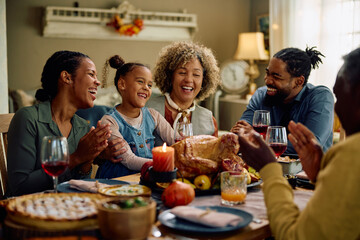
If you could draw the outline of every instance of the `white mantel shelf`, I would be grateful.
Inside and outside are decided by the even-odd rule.
[[[185,10],[181,13],[152,12],[139,10],[125,1],[116,8],[108,9],[83,8],[50,6],[46,7],[44,15],[43,32],[43,37],[66,38],[95,39],[130,40],[167,41],[188,40],[192,38],[197,29],[197,16],[194,14],[187,14]],[[136,35],[131,36],[121,35],[112,27],[106,25],[116,13],[123,19],[124,24],[131,23],[134,19],[139,18],[143,20],[144,24],[144,28]]]

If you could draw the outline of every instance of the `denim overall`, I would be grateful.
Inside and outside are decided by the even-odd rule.
[[[112,116],[116,121],[119,126],[119,131],[123,137],[128,143],[130,147],[134,154],[140,157],[152,159],[152,150],[154,146],[154,138],[153,133],[155,129],[155,124],[154,120],[146,106],[141,109],[143,117],[141,125],[139,129],[135,128],[127,123],[121,116],[114,106],[106,115]],[[126,167],[121,163],[113,163],[108,160],[100,166],[97,173],[96,178],[111,178],[123,176],[133,174],[139,171],[132,170]]]

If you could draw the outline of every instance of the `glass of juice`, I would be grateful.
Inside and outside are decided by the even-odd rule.
[[[258,132],[263,138],[265,141],[267,130],[270,124],[270,112],[266,110],[257,110],[254,112],[253,121],[253,126],[254,130]]]
[[[272,148],[277,158],[284,153],[287,147],[287,143],[288,143],[287,139],[287,135],[286,128],[281,126],[270,126],[267,131],[266,137],[266,141],[268,145]]]
[[[223,205],[232,206],[239,205],[245,202],[246,197],[247,193],[247,176],[245,172],[243,171],[225,171],[221,173],[221,204]]]

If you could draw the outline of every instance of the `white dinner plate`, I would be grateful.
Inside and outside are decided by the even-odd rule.
[[[167,210],[161,213],[158,217],[159,221],[164,225],[172,229],[186,232],[201,233],[207,234],[210,233],[219,233],[233,231],[242,228],[246,227],[253,219],[253,215],[245,211],[238,209],[228,207],[216,206],[198,206],[195,208],[205,209],[209,209],[214,210],[218,212],[222,212],[234,214],[239,216],[243,218],[242,222],[235,226],[219,227],[210,227],[192,222],[179,218],[170,212],[172,210]]]
[[[102,183],[110,185],[126,184],[130,184],[128,182],[116,180],[106,179],[81,179],[81,180],[94,182],[95,181],[99,181],[97,182]],[[65,182],[58,184],[57,188],[58,192],[70,193],[71,192],[84,192],[70,187],[70,185],[68,181],[66,182]]]

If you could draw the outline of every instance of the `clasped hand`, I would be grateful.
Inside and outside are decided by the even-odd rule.
[[[90,131],[81,138],[79,142],[76,150],[71,156],[69,168],[74,167],[81,164],[92,163],[95,158],[108,146],[108,139],[111,135],[110,126],[109,124],[102,124],[99,120],[96,127],[91,127]]]

